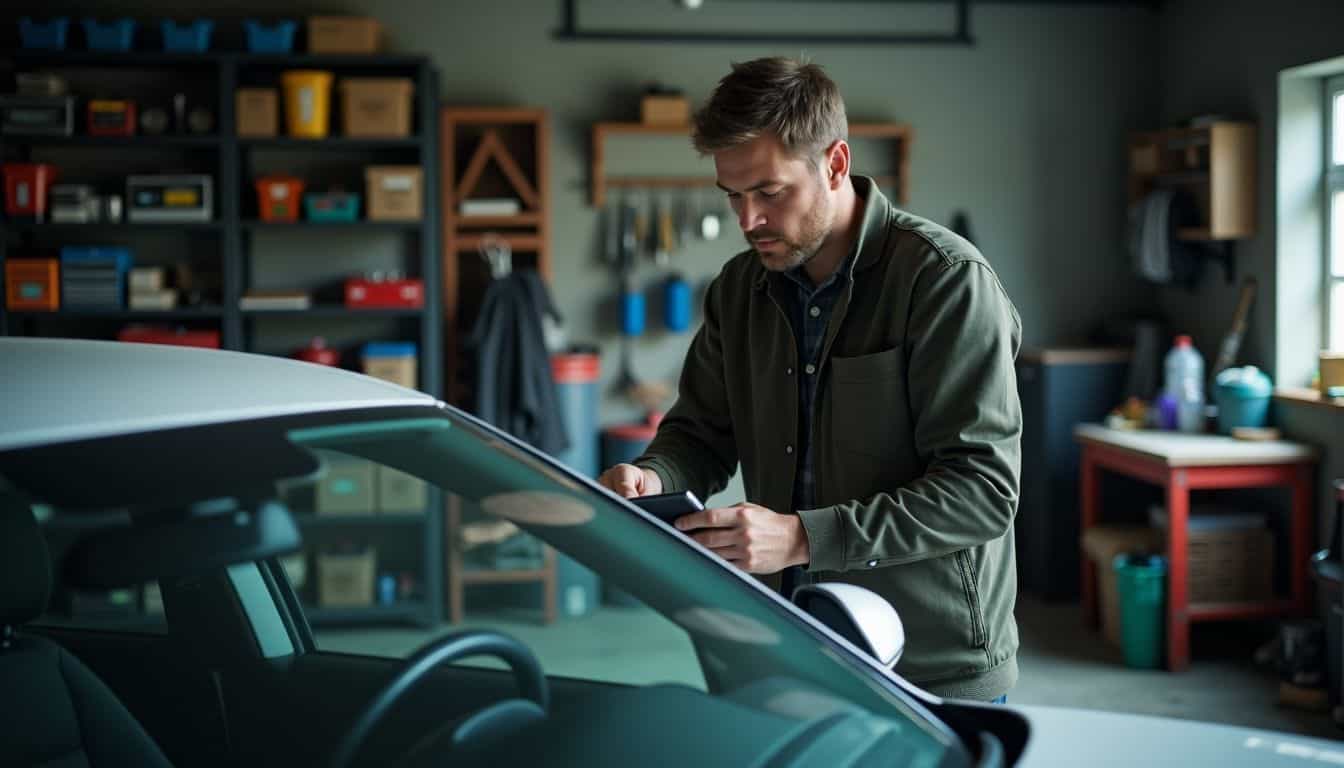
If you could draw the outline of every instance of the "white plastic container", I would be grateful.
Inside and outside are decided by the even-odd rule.
[[[1165,377],[1164,392],[1175,400],[1176,406],[1178,431],[1196,433],[1204,431],[1205,422],[1204,365],[1203,358],[1193,346],[1191,338],[1186,335],[1176,336],[1175,344],[1165,358]]]

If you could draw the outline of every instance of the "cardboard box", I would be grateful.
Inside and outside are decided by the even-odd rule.
[[[326,468],[316,487],[315,512],[319,514],[372,514],[375,510],[375,465],[369,461],[358,459],[334,458],[329,455],[325,457]]]
[[[405,137],[410,135],[413,109],[414,82],[407,78],[344,78],[338,83],[341,97],[343,135],[354,137]]]
[[[381,25],[376,19],[369,17],[343,16],[312,16],[307,19],[308,39],[308,51],[314,53],[378,53],[382,47],[382,32]]]
[[[380,465],[377,471],[378,495],[378,508],[381,513],[405,514],[412,513],[424,513],[428,503],[428,486],[426,482],[414,476],[389,467]]]
[[[278,134],[279,120],[278,92],[271,88],[241,88],[236,91],[236,134],[241,137],[274,137]]]
[[[1083,531],[1082,542],[1083,550],[1096,567],[1099,607],[1104,637],[1112,646],[1121,647],[1119,604],[1117,580],[1113,562],[1117,555],[1138,552],[1161,553],[1163,544],[1161,531],[1145,526],[1097,526]]]
[[[371,547],[361,552],[348,554],[342,553],[319,553],[316,558],[318,581],[318,604],[323,607],[360,607],[372,605],[374,601],[376,562],[376,552]]]
[[[689,125],[690,119],[690,109],[689,102],[684,96],[654,95],[646,95],[641,98],[641,122],[647,125]]]
[[[404,342],[376,342],[365,345],[362,354],[362,365],[364,374],[412,389],[416,389],[418,378],[418,360],[417,349],[414,343]]]
[[[423,169],[418,166],[369,166],[366,170],[367,219],[372,220],[416,221],[422,219],[423,203]]]

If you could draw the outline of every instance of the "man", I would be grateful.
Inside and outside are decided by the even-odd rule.
[[[844,106],[835,84],[817,66],[777,57],[735,65],[694,118],[694,146],[714,159],[718,184],[727,194],[751,248],[730,260],[708,290],[702,326],[689,349],[675,402],[643,457],[605,471],[599,482],[627,497],[690,489],[703,499],[723,488],[740,461],[748,502],[684,516],[676,527],[750,574],[783,574],[786,591],[803,579],[843,581],[871,589],[890,601],[905,622],[908,643],[897,672],[937,695],[997,700],[1017,681],[1013,525],[1018,497],[1021,420],[1014,371],[1021,321],[992,269],[974,246],[941,226],[893,208],[870,178],[852,177]]]

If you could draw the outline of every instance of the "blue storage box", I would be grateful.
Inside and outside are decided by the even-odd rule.
[[[1231,434],[1236,427],[1262,428],[1267,424],[1273,389],[1270,378],[1254,366],[1227,368],[1218,374],[1215,381],[1215,401],[1218,407],[1218,428],[1224,434]]]
[[[69,19],[65,17],[53,18],[45,22],[36,22],[31,17],[25,16],[18,21],[22,47],[26,49],[57,50],[65,50]]]
[[[178,24],[170,20],[162,20],[161,25],[164,50],[168,52],[183,52],[187,53],[208,51],[214,24],[213,20],[199,19],[185,24]]]
[[[249,51],[257,53],[290,53],[293,49],[294,37],[297,26],[297,22],[290,20],[280,21],[270,26],[264,25],[257,20],[249,19],[244,21]]]
[[[92,17],[86,17],[83,21],[88,49],[94,51],[117,52],[125,52],[132,50],[136,23],[133,19],[125,18],[105,23],[100,23]]]
[[[318,222],[352,222],[358,219],[361,197],[355,194],[335,193],[313,193],[304,196],[304,207],[307,220]]]
[[[118,246],[66,246],[60,250],[61,270],[61,305],[66,308],[123,308],[125,304],[127,275],[132,265],[132,256],[129,248]]]

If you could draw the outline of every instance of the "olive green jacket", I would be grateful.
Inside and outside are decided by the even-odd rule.
[[[804,375],[787,313],[787,277],[766,271],[750,250],[731,259],[708,289],[702,324],[687,354],[677,399],[638,465],[654,469],[667,491],[690,489],[703,499],[723,489],[740,461],[747,499],[775,511],[799,514],[811,546],[809,570],[819,581],[841,581],[870,588],[890,601],[904,622],[908,644],[895,671],[937,695],[986,700],[1004,694],[1017,680],[1016,577],[1013,526],[1019,495],[1021,415],[1014,368],[1021,337],[1021,320],[993,270],[973,245],[945,228],[892,207],[870,178],[854,177],[856,192],[865,205],[850,278],[832,312],[821,356],[812,431],[816,509],[791,510],[799,432],[798,375]]]

